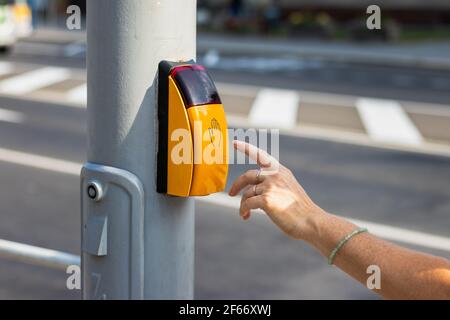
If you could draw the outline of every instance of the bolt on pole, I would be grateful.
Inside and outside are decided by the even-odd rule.
[[[194,259],[194,199],[170,197],[156,193],[157,125],[157,83],[158,65],[161,60],[184,61],[196,58],[196,0],[190,0],[96,0],[87,2],[87,38],[88,46],[87,59],[88,81],[88,161],[83,169],[81,183],[82,221],[82,271],[84,299],[193,299]]]

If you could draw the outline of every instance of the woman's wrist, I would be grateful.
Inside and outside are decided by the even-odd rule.
[[[306,223],[304,240],[309,244],[319,250],[324,256],[328,256],[333,248],[337,245],[342,238],[357,227],[352,223],[342,218],[326,212],[320,208],[315,214],[309,216]]]
[[[307,217],[302,217],[303,222],[301,228],[301,239],[309,244],[313,244],[319,236],[323,225],[327,219],[329,214],[319,207],[315,206],[306,216]]]

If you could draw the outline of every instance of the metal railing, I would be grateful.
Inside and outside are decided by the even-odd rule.
[[[15,261],[23,262],[28,264],[42,266],[65,271],[69,265],[80,265],[80,258],[79,256],[67,253],[34,246],[24,244],[0,239],[0,258],[6,258]]]

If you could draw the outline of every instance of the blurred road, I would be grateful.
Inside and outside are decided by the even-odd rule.
[[[426,85],[439,78],[444,85],[450,78],[450,73],[421,69],[403,71],[414,80],[397,85],[373,76],[373,67],[390,80],[400,69],[369,66],[349,66],[336,73],[336,78],[325,79],[330,69],[315,65],[311,68],[299,69],[294,72],[212,69],[213,76],[220,81],[232,125],[252,126],[252,114],[261,88],[290,89],[299,93],[299,116],[283,130],[280,140],[280,160],[291,169],[313,198],[325,209],[352,218],[395,228],[387,237],[399,237],[403,245],[450,258],[450,248],[439,248],[439,240],[448,243],[450,236],[450,165],[447,118],[449,91]],[[57,159],[80,165],[85,160],[86,124],[83,51],[73,43],[53,44],[40,41],[19,43],[13,55],[0,60],[0,195],[1,211],[0,238],[79,254],[79,179],[75,170],[46,170],[32,155],[48,157],[48,165]],[[237,210],[223,201],[198,201],[196,215],[196,298],[203,299],[323,299],[372,299],[376,296],[334,268],[327,266],[325,259],[304,244],[290,240],[275,228],[265,216],[256,215],[248,222],[242,222],[237,215]],[[70,292],[65,287],[65,273],[0,260],[0,299],[42,298],[69,299],[79,298],[79,292]],[[375,96],[384,99],[379,105],[390,110],[398,124],[409,119],[413,122],[404,127],[405,141],[375,140],[378,132],[363,120],[368,103],[359,99]],[[234,166],[230,168],[229,182],[249,166]],[[401,109],[385,103],[401,100]],[[408,237],[408,231],[420,232],[421,237]],[[316,92],[333,92],[337,96],[325,96]],[[417,133],[412,128],[418,128],[420,141],[412,139]],[[327,118],[327,123],[317,123],[317,118]],[[378,83],[379,90],[372,88],[373,83]],[[359,79],[350,75],[360,73]]]
[[[447,104],[450,97],[450,42],[399,45],[382,43],[368,44],[353,44],[322,42],[281,41],[253,38],[220,37],[200,34],[198,44],[198,60],[209,67],[220,81],[240,84],[286,88],[297,90],[309,90],[313,91],[426,102],[442,103]],[[69,33],[44,29],[16,45],[11,60],[35,63],[35,62],[76,67],[85,67],[84,58],[86,53],[85,34],[76,32]]]

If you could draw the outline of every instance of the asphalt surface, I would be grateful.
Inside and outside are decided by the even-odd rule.
[[[325,209],[337,214],[392,226],[450,237],[450,158],[306,139],[295,137],[282,136],[280,140],[280,160],[291,169],[314,200]],[[375,295],[336,269],[328,266],[324,258],[303,243],[291,240],[284,235],[264,216],[256,215],[248,222],[242,222],[235,210],[215,205],[198,203],[196,213],[196,256],[195,297],[202,299],[377,299]],[[72,175],[52,172],[0,161],[0,238],[79,254],[80,240],[79,179]],[[0,97],[0,108],[23,112],[26,120],[19,124],[0,122],[0,148],[22,151],[82,163],[85,158],[86,136],[86,114],[84,109],[40,102]],[[79,292],[65,289],[65,273],[0,259],[0,299],[76,299],[80,297]],[[212,70],[213,75],[222,81],[237,83],[273,80],[272,84],[287,88],[292,81],[279,74],[263,74]],[[81,58],[42,57],[31,52],[27,55],[19,54],[11,56],[8,60],[82,67]],[[449,94],[418,85],[409,89],[411,99],[445,99]],[[230,167],[229,183],[250,166],[234,165]],[[450,252],[416,247],[420,250],[450,258]],[[423,70],[409,71],[423,80]],[[353,82],[342,86],[359,92]],[[392,93],[401,96],[404,89],[392,88]],[[374,92],[367,83],[364,90]],[[381,85],[382,79],[375,80]],[[328,88],[325,84],[321,90]]]

